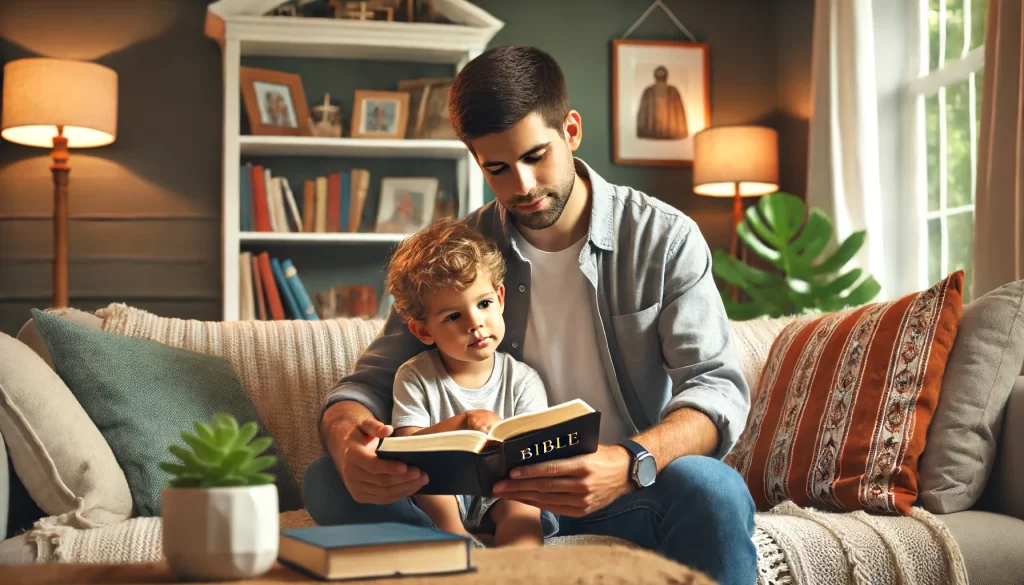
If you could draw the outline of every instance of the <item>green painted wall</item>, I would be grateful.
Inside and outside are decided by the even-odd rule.
[[[780,187],[802,195],[806,182],[807,136],[810,96],[811,40],[814,0],[664,0],[666,4],[699,42],[709,43],[712,124],[757,123],[775,127],[780,133]],[[504,21],[506,27],[495,36],[492,45],[530,44],[551,53],[564,69],[572,107],[580,111],[583,122],[583,142],[577,154],[611,182],[629,185],[672,204],[695,218],[713,248],[729,246],[731,201],[693,195],[691,168],[614,165],[612,157],[611,123],[611,40],[621,37],[652,2],[648,0],[571,0],[543,1],[474,0],[477,5]],[[642,40],[687,40],[662,10],[656,9],[628,38]]]
[[[163,315],[213,320],[220,316],[220,214],[222,93],[221,51],[201,33],[207,2],[159,0],[3,0],[0,4],[0,62],[36,55],[93,60],[116,69],[120,79],[119,135],[116,143],[105,148],[72,152],[69,271],[71,304],[88,310],[122,301]],[[782,188],[803,195],[805,185],[813,0],[665,0],[682,22],[710,48],[712,123],[757,122],[780,130]],[[573,106],[583,114],[585,136],[579,155],[611,181],[631,185],[684,210],[700,224],[712,248],[728,246],[730,203],[693,196],[689,169],[619,166],[611,162],[610,46],[650,4],[649,0],[477,0],[477,4],[506,22],[493,44],[531,43],[552,53],[565,69]],[[47,307],[50,298],[51,220],[52,187],[47,152],[0,141],[0,331],[15,335],[33,307]],[[398,79],[445,72],[429,65],[247,58],[246,64],[299,70],[310,102],[317,102],[325,90],[350,101],[353,89],[393,89]],[[380,283],[387,249],[381,246],[302,248],[276,246],[275,255],[294,258],[310,293],[340,281]],[[366,164],[377,187],[381,175],[437,174],[443,183],[454,183],[454,163],[381,160]],[[313,174],[355,165],[354,159],[258,159],[295,181]],[[659,9],[630,38],[680,40],[684,39]]]

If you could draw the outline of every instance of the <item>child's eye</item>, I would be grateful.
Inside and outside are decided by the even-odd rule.
[[[479,303],[479,307],[483,309],[485,309],[490,306],[493,302],[492,300],[486,299]]]
[[[445,318],[445,321],[449,321],[453,322],[458,320],[461,314],[457,313],[452,313]]]

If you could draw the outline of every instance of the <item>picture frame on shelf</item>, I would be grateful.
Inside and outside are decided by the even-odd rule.
[[[381,183],[375,230],[378,233],[394,233],[409,234],[414,233],[428,226],[433,220],[437,204],[438,180],[434,177],[384,177]]]
[[[408,125],[409,93],[401,91],[380,91],[356,90],[354,96],[350,135],[354,138],[383,138],[398,139],[405,138]]]
[[[449,119],[447,107],[449,90],[453,82],[452,78],[423,78],[417,79],[400,80],[398,84],[398,90],[409,93],[410,115],[407,137],[418,139],[458,139],[457,135]]]
[[[303,86],[299,74],[248,67],[240,67],[239,72],[241,91],[252,135],[268,135],[305,136],[309,135],[309,113]]]
[[[704,43],[616,39],[612,43],[612,109],[613,159],[615,164],[647,166],[692,166],[694,157],[693,135],[710,125],[710,91],[708,45]]]

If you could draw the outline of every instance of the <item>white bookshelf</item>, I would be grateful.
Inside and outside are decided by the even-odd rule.
[[[350,244],[397,243],[407,238],[408,234],[374,233],[285,233],[274,232],[239,232],[239,238],[241,242],[258,244],[281,243],[308,244]]]
[[[329,246],[391,246],[408,236],[404,234],[350,233],[288,233],[240,232],[239,168],[244,157],[261,156],[416,159],[452,160],[456,166],[458,208],[461,216],[483,205],[483,174],[463,144],[456,140],[401,140],[240,135],[241,97],[239,75],[242,56],[252,55],[334,59],[361,59],[451,64],[453,75],[484,49],[504,24],[467,0],[434,0],[434,9],[456,24],[438,24],[260,16],[277,6],[282,0],[219,0],[209,5],[204,29],[207,36],[217,41],[222,50],[224,83],[223,110],[222,237],[222,320],[238,320],[240,279],[238,258],[244,246],[279,244],[316,247]]]
[[[457,160],[467,155],[467,148],[460,140],[337,138],[276,136],[246,136],[239,137],[240,155],[249,156],[361,157],[410,158],[445,159]]]

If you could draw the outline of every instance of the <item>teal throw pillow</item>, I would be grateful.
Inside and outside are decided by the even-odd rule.
[[[241,424],[252,419],[260,425],[259,437],[268,435],[249,396],[230,363],[223,358],[201,354],[165,345],[149,339],[127,337],[80,325],[39,310],[32,310],[33,318],[52,356],[55,369],[104,436],[125,474],[138,516],[160,516],[161,492],[172,476],[158,467],[161,461],[174,461],[167,447],[176,443],[188,448],[180,436],[182,431],[195,432],[193,421],[209,422],[217,412],[231,413]],[[277,464],[266,471],[275,476],[281,511],[302,509],[301,492],[275,442],[264,454],[277,456]]]

